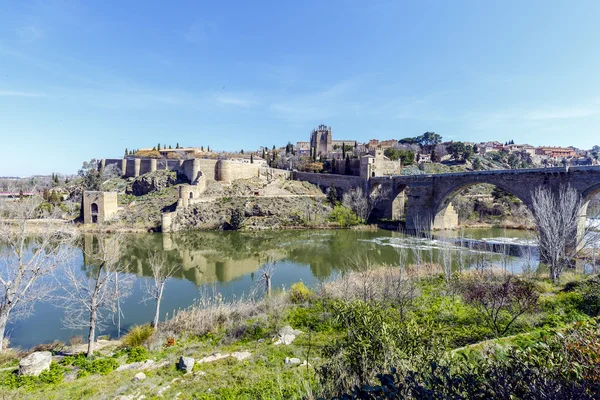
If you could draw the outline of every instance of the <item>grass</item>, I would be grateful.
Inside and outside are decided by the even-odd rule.
[[[147,324],[145,325],[137,325],[132,327],[121,339],[122,343],[125,347],[134,348],[141,346],[147,343],[152,336],[154,332],[154,328]]]
[[[544,340],[545,335],[575,322],[591,320],[582,301],[587,285],[578,285],[571,291],[562,291],[565,286],[583,280],[580,276],[567,274],[555,285],[542,275],[532,277],[542,295],[537,309],[519,318],[505,338],[499,338],[483,323],[482,316],[460,296],[433,265],[425,273],[410,269],[388,268],[349,273],[334,282],[327,282],[312,290],[300,283],[270,299],[256,300],[249,298],[226,303],[218,294],[205,293],[193,307],[180,311],[154,334],[149,326],[134,327],[123,339],[127,350],[89,360],[79,357],[66,358],[60,367],[72,372],[75,366],[80,367],[79,377],[71,382],[61,381],[43,382],[10,390],[5,387],[0,389],[0,397],[8,399],[47,399],[112,398],[121,395],[156,397],[159,389],[169,387],[163,391],[164,398],[173,398],[180,392],[179,399],[290,399],[313,398],[323,390],[317,372],[330,361],[323,356],[339,345],[361,346],[352,342],[351,327],[339,318],[339,311],[362,304],[367,306],[354,310],[378,310],[378,318],[383,318],[383,324],[402,330],[406,326],[418,333],[415,339],[435,338],[437,349],[451,359],[465,352],[478,353],[489,343],[526,347]],[[197,360],[217,352],[230,354],[236,351],[249,351],[252,357],[241,362],[231,357],[210,363],[195,364],[193,375],[184,375],[175,368],[180,356],[191,356]],[[138,382],[131,381],[137,371],[111,372],[117,365],[146,359],[167,363],[166,367],[144,371],[148,379]],[[304,332],[290,345],[276,346],[273,341],[277,331],[285,324]],[[286,357],[308,360],[312,367],[300,367],[283,363]],[[16,353],[5,353],[0,364],[16,368]],[[12,371],[1,371],[0,379],[9,379]],[[175,339],[168,347],[166,337]],[[372,329],[368,322],[362,329]]]

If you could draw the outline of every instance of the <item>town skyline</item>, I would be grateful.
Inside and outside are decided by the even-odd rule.
[[[437,132],[447,140],[480,142],[493,140],[556,146],[593,147],[600,127],[600,84],[596,21],[600,4],[586,0],[577,7],[562,3],[548,8],[541,2],[464,3],[427,5],[380,2],[373,4],[332,2],[307,2],[300,4],[228,5],[182,2],[172,8],[160,3],[103,3],[49,1],[41,3],[6,3],[0,16],[0,130],[10,151],[0,166],[0,176],[75,171],[86,158],[119,156],[123,148],[144,147],[166,141],[230,150],[306,140],[307,133],[322,122],[332,126],[337,137],[353,137],[361,141],[419,135],[427,131]],[[41,161],[33,166],[28,157]]]

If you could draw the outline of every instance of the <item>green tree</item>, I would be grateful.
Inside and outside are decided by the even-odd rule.
[[[337,203],[338,199],[337,190],[334,184],[332,183],[330,187],[327,191],[327,201],[333,206],[335,206]]]
[[[129,149],[125,148],[125,155],[126,157],[129,153],[128,154],[128,150]]]
[[[83,178],[82,181],[82,186],[84,190],[93,191],[97,191],[101,190],[101,171],[98,170],[98,161],[94,159],[84,162],[81,169],[78,171],[78,175]]]
[[[345,158],[346,156],[346,147],[344,142],[342,145],[342,157]]]
[[[156,149],[158,150],[156,151],[159,151],[161,150],[161,146],[159,142]]]
[[[180,147],[178,141],[176,144],[176,149],[179,149]]]
[[[254,161],[253,155],[251,152],[250,159],[250,163],[252,163],[253,165]]]
[[[441,143],[442,137],[434,132],[426,132],[422,135],[417,137],[416,141],[421,147],[423,149],[429,152],[432,148]]]
[[[345,162],[345,172],[344,170],[345,175],[352,175],[352,170],[351,168],[349,155],[346,155]]]
[[[242,148],[240,151],[240,154],[244,154],[244,150]]]
[[[471,145],[465,145],[465,148],[462,155],[462,161],[468,161],[472,157],[474,153],[473,148]]]

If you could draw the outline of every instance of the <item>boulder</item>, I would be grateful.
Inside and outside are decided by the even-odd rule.
[[[140,372],[133,376],[133,381],[139,381],[144,380],[146,379],[146,375],[142,372]]]
[[[231,355],[227,353],[223,354],[219,353],[215,353],[211,355],[203,358],[198,361],[199,364],[202,363],[212,362],[229,357]]]
[[[237,359],[239,361],[241,361],[250,357],[251,357],[251,353],[247,351],[244,351],[240,352],[233,352],[231,355],[231,357],[233,357]]]
[[[147,361],[140,362],[136,362],[119,366],[116,370],[118,372],[129,370],[139,369],[141,370],[150,369],[154,369],[156,366],[156,362],[153,360],[145,360]]]
[[[187,373],[191,373],[194,366],[195,361],[194,358],[181,356],[178,365],[178,369],[186,372]]]
[[[283,344],[284,345],[288,345],[292,343],[298,335],[302,333],[302,331],[293,329],[291,326],[287,325],[282,328],[278,331],[278,338],[274,344],[277,345]]]
[[[301,360],[297,358],[292,358],[286,357],[284,363],[287,364],[300,364],[301,362]]]
[[[52,359],[52,353],[48,351],[44,351],[40,352],[35,352],[22,359],[19,364],[19,375],[34,376],[38,376],[42,372],[49,369]]]
[[[161,170],[142,175],[138,177],[131,183],[127,186],[126,191],[127,194],[132,194],[136,196],[141,196],[155,191],[159,191],[163,189],[174,185],[178,182],[176,174],[174,172]]]

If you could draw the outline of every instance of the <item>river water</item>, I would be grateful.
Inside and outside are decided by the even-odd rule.
[[[209,287],[218,291],[226,298],[246,296],[259,281],[259,270],[268,263],[275,263],[272,285],[274,289],[300,281],[311,287],[350,270],[363,267],[366,263],[396,265],[418,261],[439,260],[442,253],[451,255],[454,268],[486,264],[501,267],[517,272],[534,264],[535,253],[528,251],[508,250],[513,244],[528,250],[532,234],[526,231],[494,229],[474,229],[440,234],[437,238],[417,238],[390,231],[318,230],[247,232],[198,232],[175,234],[128,234],[120,247],[122,264],[127,266],[127,273],[135,276],[134,292],[122,302],[121,332],[126,332],[131,325],[149,322],[153,317],[153,302],[143,303],[145,282],[150,279],[150,271],[147,261],[149,254],[154,251],[164,253],[168,262],[178,266],[176,274],[167,281],[163,300],[161,320],[178,309],[190,306],[199,296],[200,291]],[[8,332],[11,345],[26,348],[56,339],[67,341],[74,335],[85,335],[85,331],[65,329],[63,323],[64,311],[50,301],[37,303],[30,317],[9,323]],[[91,254],[96,237],[89,235],[83,237],[75,262],[78,268],[85,269],[87,261],[83,254]],[[111,323],[98,334],[114,337],[118,335],[116,325]],[[501,251],[511,255],[522,252],[521,257],[507,256],[496,253],[499,248],[480,243],[502,243]],[[477,246],[468,243],[473,238]]]

